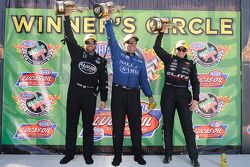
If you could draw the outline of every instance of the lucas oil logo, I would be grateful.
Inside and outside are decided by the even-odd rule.
[[[197,109],[195,111],[198,115],[204,118],[211,118],[215,117],[223,110],[224,106],[228,104],[230,100],[230,97],[218,97],[213,94],[209,92],[207,94],[203,93],[200,94],[200,100]]]
[[[33,65],[41,65],[46,63],[51,59],[52,59],[55,53],[59,50],[61,46],[59,45],[46,44],[46,43],[42,41],[24,40],[19,44],[16,46],[15,46],[19,52],[27,62]]]
[[[211,71],[207,74],[198,74],[198,78],[200,83],[200,87],[208,88],[209,87],[218,88],[222,88],[227,80],[227,79],[229,75],[229,74],[222,73],[221,71],[217,70],[213,70]]]
[[[149,138],[153,136],[155,132],[159,127],[159,123],[162,116],[159,110],[153,109],[155,110],[148,110],[148,103],[143,101],[141,102],[142,108],[142,118],[141,123],[142,137],[145,138]],[[102,139],[106,137],[111,137],[112,135],[112,121],[111,114],[110,110],[100,110],[102,111],[97,111],[95,115],[93,124],[94,126],[94,141],[97,141]],[[130,135],[130,131],[127,117],[125,121],[124,135],[125,137],[129,137]],[[83,135],[82,130],[79,136],[82,137]]]
[[[35,117],[43,116],[44,115],[50,111],[52,110],[58,99],[60,99],[60,97],[56,95],[52,96],[53,95],[45,95],[39,92],[35,92],[23,91],[25,92],[21,92],[19,95],[13,96],[13,98],[17,104],[18,104],[20,109],[30,116]]]
[[[228,52],[230,48],[222,46],[217,46],[217,48],[214,44],[206,42],[195,42],[191,43],[189,50],[191,53],[193,57],[194,61],[202,66],[206,67],[210,67],[215,65],[219,63]]]
[[[93,74],[97,72],[97,67],[94,65],[88,62],[83,61],[79,63],[78,66],[81,71],[86,74]]]
[[[41,120],[34,124],[30,123],[24,123],[20,124],[20,125],[17,129],[14,137],[19,140],[36,139],[47,139],[51,138],[54,133],[57,126],[56,124],[52,124],[49,120]]]
[[[194,126],[194,130],[196,137],[196,139],[219,139],[223,138],[226,133],[228,126],[227,124],[223,124],[219,121],[214,121],[212,122],[211,122],[207,125],[198,125]]]
[[[38,73],[29,72],[25,72],[21,73],[16,84],[16,86],[23,88],[34,86],[52,86],[55,81],[56,77],[57,77],[57,73],[55,72],[53,72],[49,69],[42,69],[37,72]]]

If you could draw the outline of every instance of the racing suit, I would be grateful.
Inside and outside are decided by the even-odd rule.
[[[165,151],[165,156],[170,157],[172,156],[173,146],[173,130],[175,110],[177,109],[182,129],[184,134],[188,152],[191,160],[198,160],[198,151],[196,146],[195,135],[193,128],[192,117],[192,113],[189,109],[189,105],[192,99],[199,101],[199,95],[200,89],[199,82],[197,77],[197,73],[196,64],[191,60],[187,60],[187,54],[184,58],[180,58],[176,55],[172,55],[165,51],[161,46],[161,42],[164,34],[160,32],[157,37],[153,48],[158,57],[162,60],[164,64],[165,76],[165,83],[162,91],[160,104],[163,117],[163,123]],[[192,87],[193,97],[191,93],[188,88],[189,79]]]
[[[122,156],[122,147],[124,135],[125,119],[127,114],[131,136],[132,145],[132,149],[135,156],[139,156],[142,154],[141,145],[141,138],[142,134],[141,129],[141,121],[142,113],[140,99],[140,89],[142,89],[144,93],[147,97],[152,97],[152,92],[148,80],[146,68],[145,64],[144,59],[139,57],[136,53],[132,54],[125,51],[120,47],[115,37],[111,21],[107,20],[105,23],[105,26],[110,46],[112,58],[113,72],[113,82],[112,91],[111,106],[113,134],[113,144],[114,152],[115,156]]]
[[[107,101],[107,93],[108,77],[107,73],[106,60],[100,56],[97,52],[91,53],[86,52],[84,48],[78,45],[73,35],[72,28],[71,28],[69,16],[65,16],[64,26],[65,32],[65,38],[70,55],[71,59],[71,64],[70,79],[67,96],[66,119],[66,156],[74,156],[76,147],[77,127],[79,120],[79,115],[81,110],[82,114],[83,134],[83,156],[92,156],[93,152],[93,123],[95,111],[96,111],[97,89],[99,89],[101,101]]]

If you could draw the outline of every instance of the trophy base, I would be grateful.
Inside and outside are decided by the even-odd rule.
[[[54,10],[56,15],[64,15],[65,13],[65,6],[64,1],[57,1],[54,5]]]
[[[99,18],[103,18],[107,16],[108,16],[109,12],[109,8],[105,3],[102,3],[98,4],[94,4],[93,7],[93,12],[95,16],[95,17],[101,19]]]

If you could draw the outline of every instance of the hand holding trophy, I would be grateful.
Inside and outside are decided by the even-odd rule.
[[[80,7],[76,5],[74,1],[56,1],[56,3],[54,5],[54,10],[56,15],[64,15],[67,9],[67,12],[69,9],[70,13],[73,12],[82,12],[89,9],[88,7]]]
[[[96,17],[100,19],[101,18],[103,18],[109,15],[110,12],[120,12],[124,7],[125,9],[125,6],[121,6],[115,5],[114,4],[111,0],[110,2],[103,3],[97,4],[99,3],[95,4],[94,4],[93,8],[93,12],[95,16]]]
[[[174,23],[168,18],[161,18],[155,17],[157,18],[151,18],[149,22],[149,26],[151,31],[153,32],[158,31],[165,31],[168,27],[179,28],[177,27],[181,26],[183,25],[180,23]]]

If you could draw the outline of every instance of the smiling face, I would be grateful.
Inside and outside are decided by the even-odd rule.
[[[184,58],[187,53],[187,49],[186,48],[181,46],[181,47],[176,48],[176,53],[179,58]]]
[[[95,51],[96,47],[96,41],[93,39],[89,39],[85,41],[84,48],[86,51],[86,52],[91,53]]]
[[[131,53],[135,53],[135,52],[137,48],[137,42],[135,38],[132,38],[127,41],[123,43],[124,48],[127,52]]]

